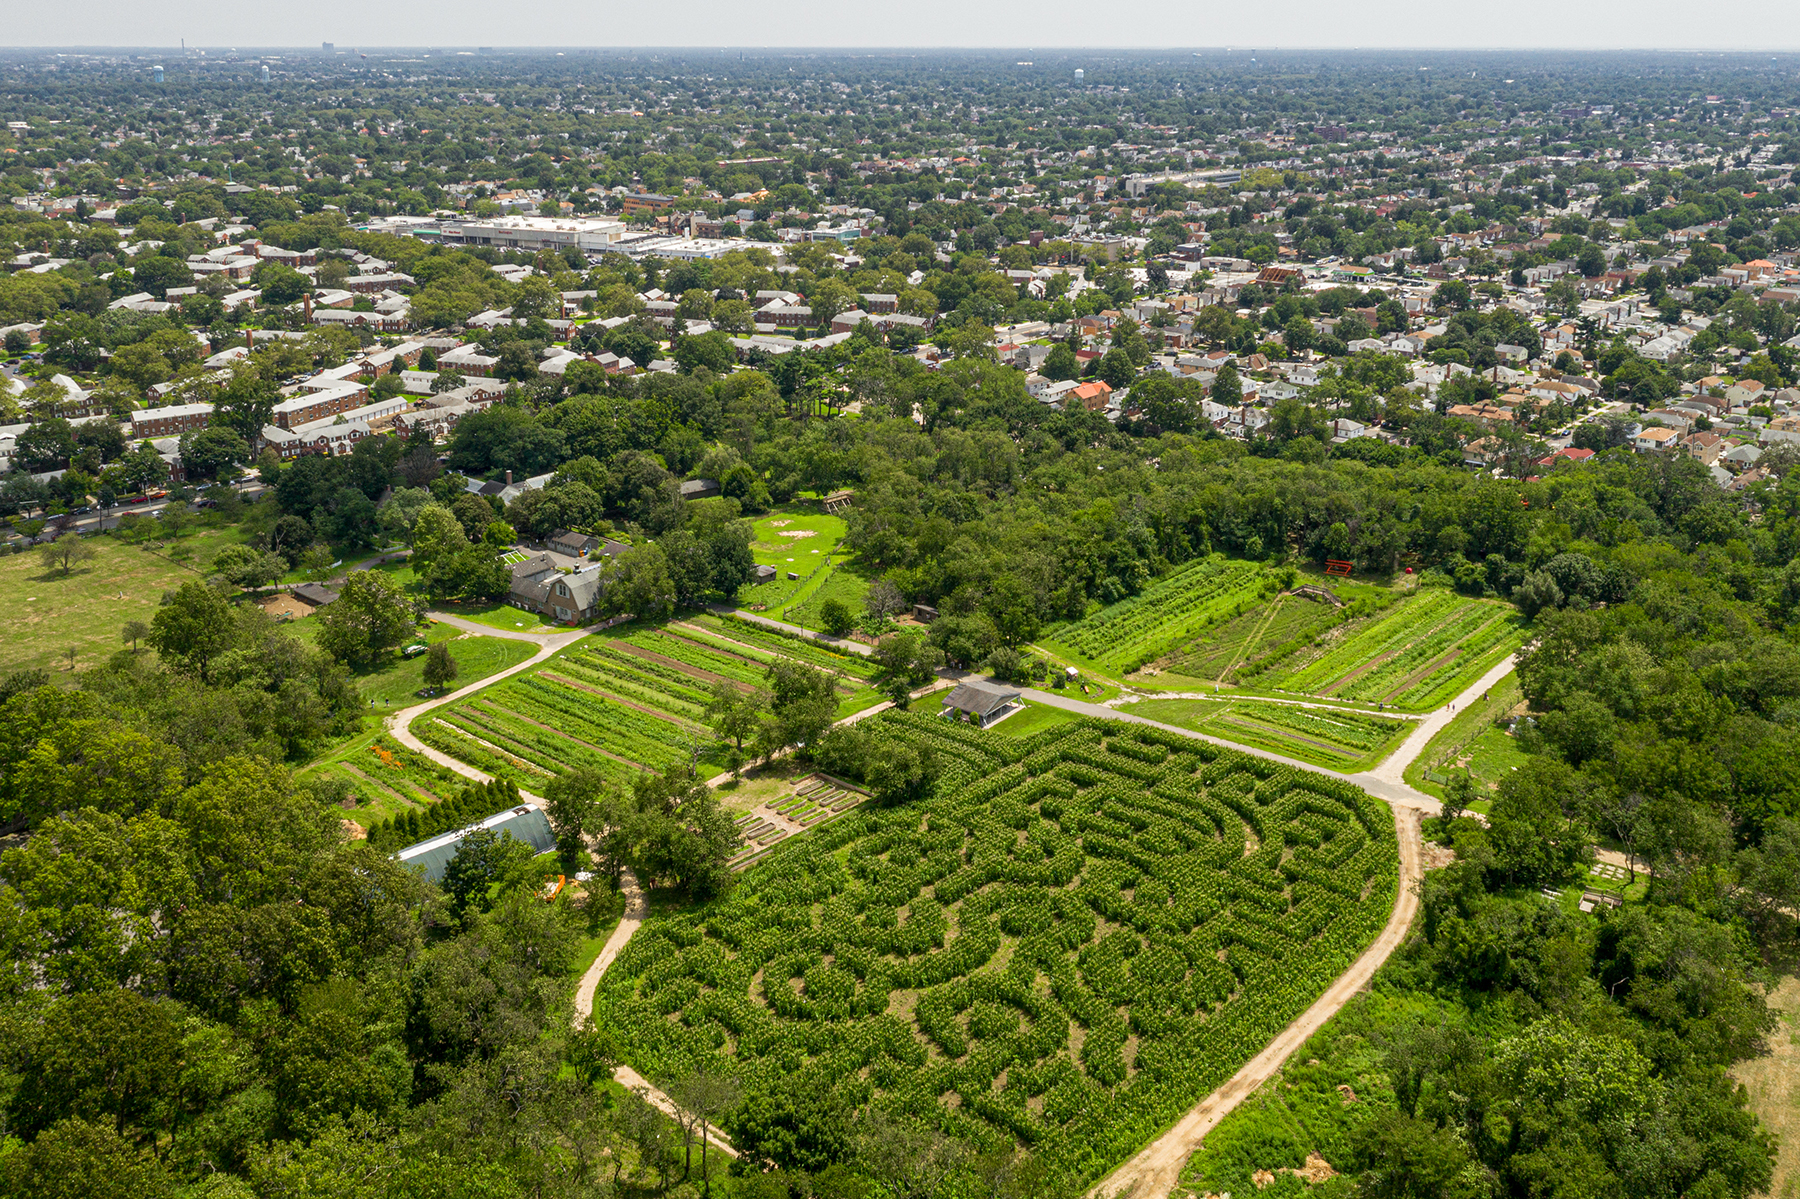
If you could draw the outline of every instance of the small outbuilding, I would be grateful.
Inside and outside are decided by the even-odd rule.
[[[980,727],[987,727],[1023,707],[1020,691],[982,682],[963,682],[956,686],[944,699],[943,713],[953,719],[960,719],[964,716]]]

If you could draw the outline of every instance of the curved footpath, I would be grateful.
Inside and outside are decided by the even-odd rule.
[[[425,744],[412,734],[409,726],[415,718],[433,709],[463,699],[489,685],[527,670],[588,635],[588,630],[578,629],[555,633],[527,632],[494,628],[448,614],[434,611],[426,614],[432,619],[458,629],[480,635],[536,643],[540,648],[532,657],[513,666],[470,683],[456,690],[390,714],[385,720],[387,731],[403,746],[475,782],[486,783],[491,776]],[[535,804],[541,804],[540,798],[522,791],[521,795]]]

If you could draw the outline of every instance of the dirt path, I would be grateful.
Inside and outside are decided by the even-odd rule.
[[[387,730],[397,742],[432,761],[476,782],[487,783],[491,776],[423,743],[409,731],[411,722],[419,716],[438,707],[464,699],[491,684],[528,670],[588,635],[587,630],[573,630],[556,633],[531,633],[494,629],[447,614],[433,611],[428,616],[462,630],[514,640],[530,641],[539,645],[539,651],[527,660],[471,683],[452,692],[390,714],[386,719]],[[521,791],[521,797],[540,807],[540,797]]]
[[[598,955],[578,983],[574,998],[572,1024],[578,1030],[588,1022],[599,982],[642,924],[648,912],[647,898],[632,873],[628,870],[622,873],[621,887],[626,899],[625,911]],[[668,1095],[653,1086],[629,1067],[621,1066],[614,1070],[614,1080],[641,1095],[655,1108],[674,1119],[680,1119],[680,1109]],[[706,1139],[716,1149],[734,1158],[739,1154],[717,1130],[709,1128]]]
[[[1097,1185],[1092,1194],[1097,1196],[1166,1197],[1172,1192],[1187,1162],[1210,1130],[1276,1073],[1285,1060],[1361,991],[1404,938],[1418,909],[1417,885],[1423,871],[1418,812],[1394,809],[1399,846],[1399,898],[1380,935],[1301,1017],[1292,1023],[1233,1076],[1163,1134]]]

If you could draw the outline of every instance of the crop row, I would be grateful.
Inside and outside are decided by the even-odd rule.
[[[1090,1179],[1125,1156],[1255,1053],[1348,965],[1388,915],[1396,886],[1393,826],[1385,807],[1351,786],[1147,727],[1081,722],[1014,741],[960,728],[928,716],[894,712],[866,725],[872,737],[936,747],[948,766],[937,797],[908,808],[854,811],[783,847],[705,911],[660,916],[642,928],[603,983],[594,1011],[632,1047],[632,1064],[654,1079],[729,1058],[751,1092],[780,1087],[912,1111],[981,1146],[1021,1142]]]
[[[431,711],[412,721],[410,730],[422,743],[492,776],[502,778],[528,788],[541,787],[547,776],[544,770],[529,765],[521,758],[495,752],[478,743],[467,733],[440,722],[437,711]]]
[[[711,746],[711,734],[691,734],[678,725],[618,703],[545,680],[534,678],[485,692],[483,697],[526,717],[550,725],[570,737],[656,770],[686,759],[695,740]]]
[[[1402,722],[1345,710],[1326,711],[1287,704],[1237,700],[1232,709],[1264,723],[1363,752],[1373,750],[1384,744],[1403,728]]]
[[[1389,669],[1389,661],[1404,655],[1414,664],[1434,647],[1440,656],[1450,645],[1438,635],[1448,627],[1471,617],[1490,617],[1496,609],[1442,590],[1430,590],[1408,599],[1390,614],[1353,633],[1316,660],[1295,673],[1282,684],[1290,690],[1318,693],[1331,688],[1348,698],[1373,698],[1380,678],[1390,679],[1378,694],[1383,696],[1404,673],[1395,676]],[[1362,667],[1370,667],[1354,678],[1347,677]]]
[[[660,633],[653,630],[640,630],[623,639],[626,643],[705,672],[750,685],[759,684],[765,676],[765,665],[715,652],[686,639]],[[688,676],[690,685],[696,680]]]
[[[700,718],[710,698],[709,690],[690,677],[665,666],[602,647],[591,647],[585,653],[565,655],[548,665],[542,671],[623,699],[668,711],[694,721]]]
[[[697,616],[691,624],[733,642],[799,661],[822,669],[833,670],[855,678],[868,679],[876,672],[873,665],[860,655],[840,652],[816,641],[793,636],[740,617],[708,615]]]
[[[1475,604],[1454,613],[1449,619],[1439,622],[1424,635],[1393,653],[1372,670],[1354,680],[1343,692],[1347,696],[1366,699],[1402,699],[1398,689],[1414,692],[1423,684],[1428,692],[1433,685],[1432,680],[1439,672],[1455,669],[1455,660],[1440,663],[1447,655],[1475,649],[1477,654],[1497,643],[1506,630],[1499,612],[1494,606]],[[1429,672],[1409,683],[1421,671]]]
[[[1056,633],[1055,638],[1085,657],[1131,670],[1215,623],[1241,615],[1271,583],[1263,568],[1253,563],[1234,562],[1218,554],[1179,569],[1139,595],[1116,603]]]

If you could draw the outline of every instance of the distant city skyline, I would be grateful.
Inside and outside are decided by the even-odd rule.
[[[1306,0],[1278,6],[1179,3],[1175,0],[1144,0],[1099,11],[1067,0],[1049,0],[1024,10],[1008,4],[918,0],[899,22],[893,9],[838,10],[828,22],[775,21],[757,7],[703,0],[673,11],[641,6],[595,6],[564,3],[505,7],[454,0],[431,4],[252,6],[203,0],[162,7],[100,0],[85,6],[19,6],[0,38],[12,48],[114,48],[175,46],[313,49],[331,41],[340,50],[422,46],[573,49],[624,47],[693,48],[1143,49],[1228,46],[1309,49],[1699,50],[1779,53],[1800,49],[1800,6],[1756,0],[1719,0],[1700,10],[1668,0],[1601,0],[1581,5],[1527,0],[1496,10],[1478,6],[1456,9],[1419,0],[1385,0],[1362,6]]]

